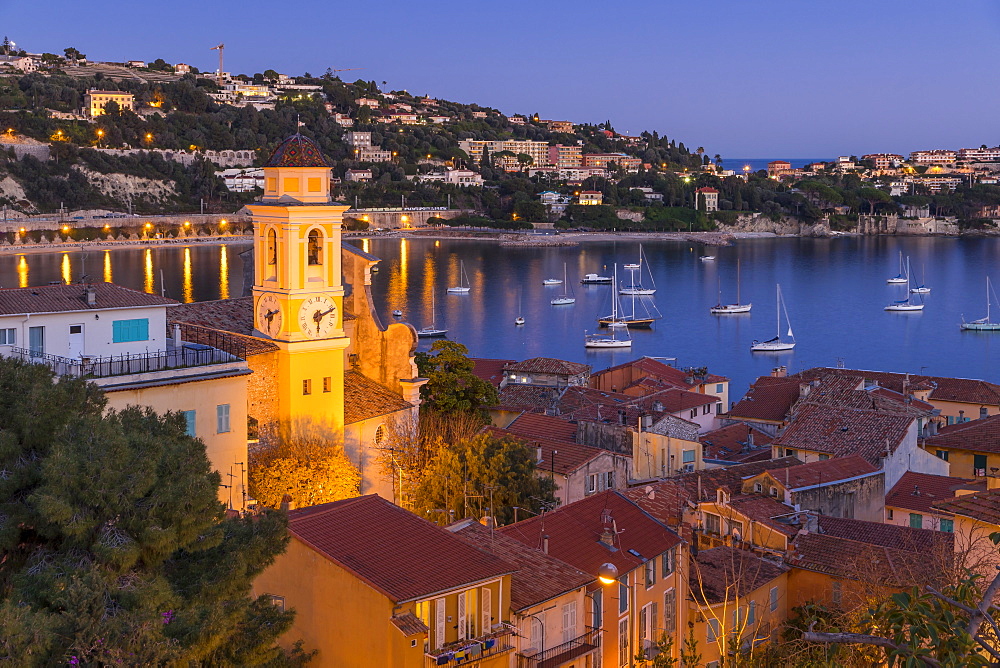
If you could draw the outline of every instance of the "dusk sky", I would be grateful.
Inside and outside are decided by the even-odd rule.
[[[163,59],[214,71],[218,61],[210,47],[224,41],[227,71],[250,74],[272,68],[287,74],[322,73],[328,68],[365,68],[340,74],[346,81],[361,78],[422,94],[577,122],[611,121],[618,132],[633,134],[650,129],[724,157],[830,158],[842,154],[997,145],[1000,101],[995,54],[1000,35],[1000,3],[981,0],[944,3],[919,0],[841,0],[826,3],[804,0],[685,2],[661,0],[496,3],[471,1],[289,2],[246,0],[239,2],[127,2],[119,0],[22,2],[3,0],[6,34],[29,52],[59,52],[72,45],[96,60]]]

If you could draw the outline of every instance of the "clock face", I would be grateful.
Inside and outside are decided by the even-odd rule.
[[[256,316],[258,330],[271,337],[276,337],[281,330],[282,320],[282,315],[279,301],[274,295],[266,294],[258,300]]]
[[[311,338],[325,338],[331,336],[336,327],[338,314],[336,304],[329,296],[318,295],[306,299],[301,305],[298,312],[299,326],[303,334]]]

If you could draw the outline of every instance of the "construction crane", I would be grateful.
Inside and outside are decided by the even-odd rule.
[[[220,43],[219,45],[210,48],[210,50],[219,50],[219,65],[217,77],[217,83],[221,86],[223,83],[223,65],[224,43]]]
[[[329,74],[330,73],[334,73],[348,71],[362,70],[367,68],[344,68],[342,69],[328,69]]]

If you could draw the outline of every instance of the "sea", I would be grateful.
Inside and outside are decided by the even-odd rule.
[[[597,318],[611,313],[612,286],[579,284],[586,272],[612,276],[617,265],[620,284],[632,281],[621,265],[639,261],[640,242],[625,237],[618,241],[588,241],[569,247],[502,247],[493,241],[358,238],[350,242],[382,259],[370,286],[376,309],[385,324],[395,321],[447,329],[449,339],[464,344],[472,356],[516,360],[543,355],[587,363],[597,370],[643,356],[665,359],[680,367],[704,367],[731,379],[731,396],[739,398],[755,378],[783,366],[791,373],[820,365],[986,379],[1000,384],[1000,333],[964,332],[958,324],[987,315],[986,275],[1000,287],[1000,238],[891,237],[783,238],[739,239],[732,246],[714,247],[680,241],[643,241],[643,284],[657,288],[652,298],[637,298],[636,311],[663,314],[650,330],[632,330],[632,350],[585,350],[584,335],[597,330]],[[242,252],[246,245],[232,244],[0,255],[0,286],[37,285],[89,276],[188,302],[240,296],[243,290]],[[900,255],[910,258],[911,278],[930,287],[923,312],[893,313],[882,310],[891,302],[905,298],[906,287],[885,283],[899,273]],[[750,342],[786,334],[790,323],[797,346],[790,353],[751,353]],[[711,305],[736,302],[738,272],[740,301],[753,303],[751,314],[730,316],[710,315]],[[448,294],[446,289],[460,284],[463,263],[472,290],[467,294]],[[568,306],[551,306],[550,299],[569,289],[577,302]],[[789,317],[778,322],[776,285],[780,284]],[[562,278],[565,264],[568,283],[544,287],[544,278]],[[419,350],[429,350],[433,339],[420,339]],[[991,315],[1000,319],[1000,306],[993,299]],[[626,312],[633,308],[630,297],[621,298]],[[526,319],[523,326],[513,324],[519,314]]]
[[[767,170],[768,163],[775,160],[784,160],[790,163],[793,168],[801,168],[816,162],[829,162],[833,160],[832,158],[786,158],[782,157],[764,158],[727,158],[723,157],[723,169],[732,170],[739,174],[743,172],[743,167],[749,165],[752,171]]]

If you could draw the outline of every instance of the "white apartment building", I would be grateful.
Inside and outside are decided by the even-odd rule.
[[[528,140],[499,140],[495,141],[473,140],[463,140],[459,142],[459,147],[469,155],[471,159],[477,162],[481,161],[484,147],[488,150],[490,155],[494,156],[503,151],[509,151],[515,155],[525,154],[531,157],[533,166],[543,166],[549,164],[548,155],[548,142]]]
[[[392,161],[393,155],[391,151],[384,150],[378,147],[366,146],[355,148],[355,158],[360,161],[365,162],[387,162]]]
[[[924,166],[941,165],[953,165],[957,159],[957,151],[938,149],[936,150],[930,150],[914,151],[910,153],[910,161],[916,165]]]
[[[902,155],[882,153],[876,154],[868,154],[862,156],[862,160],[871,161],[876,169],[888,169],[897,167],[904,159]]]
[[[957,159],[961,162],[1000,162],[1000,147],[989,148],[981,147],[976,149],[968,148],[961,148],[957,153]]]
[[[232,168],[217,172],[217,176],[221,176],[228,190],[232,192],[250,192],[257,188],[263,190],[265,184],[264,179],[263,169],[259,168],[252,168],[246,169],[236,168]]]
[[[455,185],[462,187],[473,186],[483,186],[483,179],[479,174],[471,170],[459,169],[455,169],[442,172],[434,172],[416,176],[415,180],[419,182],[428,182],[432,181]]]

